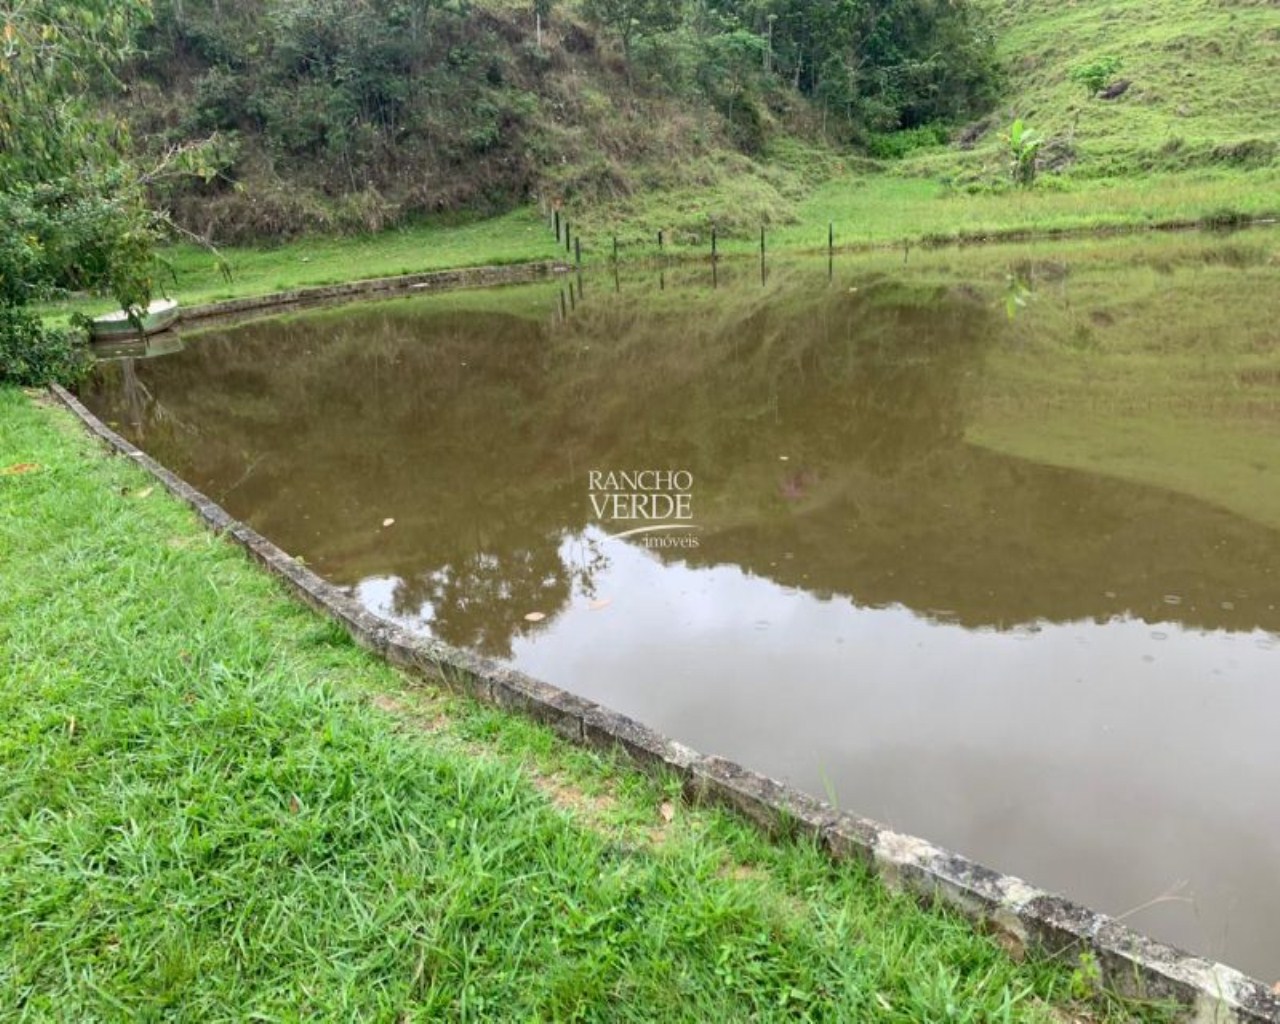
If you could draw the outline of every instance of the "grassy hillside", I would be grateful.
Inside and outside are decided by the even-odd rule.
[[[899,165],[903,172],[950,178],[956,185],[992,185],[1006,177],[1007,153],[1000,136],[1018,116],[1049,139],[1041,154],[1041,183],[1055,188],[1065,182],[1141,176],[1154,172],[1239,172],[1273,168],[1280,148],[1280,124],[1273,115],[1280,107],[1280,21],[1274,3],[1256,0],[1015,0],[998,7],[999,49],[1011,76],[1006,96],[996,113],[958,132],[952,145],[916,153]],[[1104,80],[1111,84],[1130,82],[1123,94],[1108,100],[1093,94],[1072,72],[1113,57],[1119,64]]]
[[[1031,230],[1059,230],[1274,215],[1280,208],[1280,67],[1280,20],[1273,2],[1206,0],[1017,0],[992,6],[999,30],[999,51],[1010,76],[999,108],[978,121],[951,129],[946,144],[921,131],[898,136],[902,157],[872,162],[849,153],[839,168],[802,200],[787,207],[774,244],[814,248],[825,243],[827,222],[836,222],[838,242],[852,243],[990,235]],[[707,236],[698,223],[739,203],[752,186],[744,181],[721,193],[641,198],[618,204],[599,219],[602,228],[669,226],[675,235]],[[1027,191],[1012,186],[1005,133],[1016,117],[1045,136],[1035,187]],[[1091,94],[1072,72],[1111,56],[1119,62],[1108,83],[1130,82],[1123,94],[1109,101]]]
[[[987,0],[722,0],[711,6],[696,0],[564,0],[557,4],[412,0],[392,5],[340,3],[334,0],[154,0],[154,20],[136,33],[136,53],[124,71],[126,112],[148,162],[174,167],[173,155],[204,139],[203,180],[151,173],[154,195],[188,229],[224,242],[273,239],[317,231],[370,232],[440,213],[498,214],[534,201],[584,214],[656,194],[723,198],[698,214],[727,233],[749,233],[760,223],[784,223],[811,188],[844,169],[857,152],[894,153],[902,128],[934,138],[993,107],[1003,82]]]
[[[1264,0],[1098,0],[1065,4],[1052,0],[1021,0],[1003,7],[1001,48],[1015,75],[1008,110],[1028,119],[1061,144],[1057,158],[1063,173],[1073,177],[1127,176],[1155,171],[1251,169],[1274,165],[1280,134],[1275,112],[1280,109],[1280,19],[1275,4]],[[1111,80],[1133,83],[1115,100],[1096,99],[1071,74],[1071,70],[1111,55],[1121,61]]]
[[[838,246],[856,246],[1177,223],[1225,223],[1280,213],[1280,22],[1273,3],[1218,0],[1020,0],[991,6],[1007,76],[998,107],[977,121],[936,130],[862,134],[863,145],[839,139],[811,100],[775,85],[758,99],[760,145],[746,153],[730,119],[705,98],[673,95],[642,62],[629,75],[615,42],[583,18],[579,3],[557,5],[537,44],[529,11],[506,0],[483,0],[465,24],[476,40],[499,40],[497,71],[480,69],[492,104],[473,114],[477,132],[524,95],[537,101],[503,123],[491,147],[476,149],[460,138],[405,144],[359,191],[345,191],[321,158],[276,159],[248,127],[232,131],[238,152],[223,181],[179,195],[176,207],[190,228],[250,243],[227,251],[237,279],[226,283],[209,257],[188,246],[171,251],[176,276],[162,281],[188,301],[433,267],[544,258],[558,251],[537,216],[558,198],[581,240],[587,264],[609,258],[616,235],[624,257],[656,255],[659,229],[669,253],[706,254],[714,225],[722,253],[753,250],[763,224],[771,251],[822,248],[832,222]],[[154,146],[181,136],[219,81],[174,50],[168,64],[154,55],[135,75],[130,101],[136,131]],[[1014,188],[1003,133],[1017,116],[1047,138],[1032,189]],[[1107,58],[1119,61],[1111,80],[1132,83],[1114,100],[1096,98],[1072,75],[1076,68]],[[287,248],[261,250],[262,236],[306,236]],[[458,217],[476,219],[514,204],[525,211],[460,227]],[[338,234],[362,233],[358,260]],[[377,230],[406,217],[423,223],[389,232]],[[415,185],[415,159],[432,171]]]
[[[152,155],[208,138],[219,173],[206,182],[172,177],[159,183],[154,195],[188,229],[221,242],[258,241],[318,232],[367,233],[437,215],[493,216],[529,204],[589,204],[688,185],[713,190],[732,182],[752,192],[753,203],[734,212],[745,227],[798,200],[823,174],[830,156],[812,107],[791,84],[763,71],[754,34],[685,25],[631,41],[624,57],[617,31],[588,16],[579,2],[558,5],[537,26],[531,5],[493,0],[463,7],[449,4],[345,5],[323,0],[263,4],[245,0],[157,0],[155,22],[141,35],[122,102],[138,143]]]

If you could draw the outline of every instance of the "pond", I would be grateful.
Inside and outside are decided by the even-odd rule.
[[[1259,232],[870,254],[759,265],[686,266],[315,311],[188,334],[184,351],[158,359],[105,362],[83,396],[95,412],[228,509],[383,616],[495,658],[867,816],[1071,896],[1149,933],[1274,982],[1280,971],[1280,313],[1280,236]]]

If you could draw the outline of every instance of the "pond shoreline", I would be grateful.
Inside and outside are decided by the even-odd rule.
[[[1280,994],[1236,970],[1145,937],[1112,918],[914,838],[834,808],[795,789],[719,757],[702,755],[627,717],[467,651],[415,635],[376,616],[110,429],[65,389],[55,386],[51,393],[99,440],[146,471],[196,512],[210,530],[228,536],[308,604],[340,624],[357,643],[412,674],[543,723],[572,742],[602,750],[621,750],[643,770],[678,776],[687,800],[727,805],[771,834],[801,834],[815,840],[834,860],[862,862],[886,884],[951,907],[979,925],[996,931],[1016,949],[1033,948],[1073,958],[1088,951],[1097,960],[1103,985],[1125,995],[1148,999],[1173,999],[1186,1007],[1194,1019],[1252,1022],[1280,1022]]]
[[[570,265],[554,261],[541,261],[514,265],[466,267],[356,280],[334,285],[309,286],[285,291],[214,301],[183,309],[181,322],[216,320],[234,320],[350,299],[388,297],[406,293],[423,294],[437,291],[529,283],[569,271]]]
[[[561,260],[546,260],[513,264],[465,266],[369,278],[359,278],[337,284],[309,286],[200,303],[183,309],[179,326],[193,322],[232,322],[324,305],[452,290],[530,283],[598,267],[600,263],[576,264]],[[914,239],[907,237],[893,241],[840,244],[832,248],[784,246],[765,255],[766,266],[769,256],[853,255],[919,248],[937,249],[1022,243],[1199,231],[1234,232],[1280,224],[1280,215],[1249,216],[1225,226],[1216,225],[1211,218],[1179,218],[1148,223],[1040,229],[1012,228],[987,231],[963,231]],[[712,256],[675,247],[660,254],[652,253],[606,261],[611,267],[663,267],[722,261],[741,262],[757,258],[751,252],[731,249]]]

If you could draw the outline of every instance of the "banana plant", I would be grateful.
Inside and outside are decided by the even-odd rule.
[[[1037,156],[1045,140],[1041,134],[1025,126],[1023,120],[1019,118],[1014,121],[1009,130],[1003,137],[1008,146],[1011,159],[1011,176],[1015,183],[1025,188],[1029,188],[1033,185],[1037,169]]]

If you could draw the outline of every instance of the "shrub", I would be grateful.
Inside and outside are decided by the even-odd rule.
[[[1083,84],[1089,95],[1093,96],[1105,88],[1111,79],[1121,67],[1121,60],[1113,55],[1106,55],[1075,67],[1071,72],[1072,80]]]
[[[867,151],[871,156],[881,159],[901,159],[916,150],[933,146],[946,144],[949,140],[949,130],[942,124],[931,124],[889,133],[871,133],[867,140]]]
[[[44,386],[54,382],[71,387],[84,379],[90,369],[91,361],[80,332],[67,328],[50,328],[43,325],[38,317],[26,308],[10,305],[0,305],[0,382],[31,386]]]

